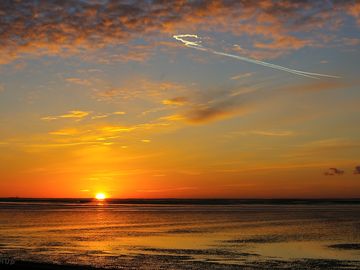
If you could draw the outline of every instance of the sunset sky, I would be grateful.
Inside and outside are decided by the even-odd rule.
[[[360,174],[354,173],[354,168],[360,165],[360,1],[311,1],[205,1],[176,0],[170,1],[114,1],[108,0],[50,1],[20,0],[16,1],[0,1],[0,196],[41,197],[91,197],[100,192],[116,198],[149,198],[170,197],[189,198],[220,197],[247,198],[298,197],[360,197]],[[307,77],[226,56],[227,54],[258,60],[292,69],[338,77]],[[197,35],[186,37],[196,44],[191,46],[173,37],[178,35]],[[329,168],[343,169],[344,175],[333,169],[326,175]]]

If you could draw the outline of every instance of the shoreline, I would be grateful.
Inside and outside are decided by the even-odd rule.
[[[66,264],[44,263],[39,262],[23,261],[15,261],[14,263],[10,264],[2,264],[1,263],[0,268],[6,270],[22,270],[20,269],[29,270],[37,270],[35,269],[44,270],[101,270],[106,268],[98,268],[91,266],[82,265]]]
[[[302,199],[298,198],[288,199],[229,199],[222,198],[204,199],[188,199],[170,198],[148,199],[144,199],[140,198],[136,199],[123,199],[109,198],[103,201],[107,204],[120,204],[159,205],[239,205],[243,204],[248,205],[334,205],[360,205],[360,198],[340,199]],[[93,198],[28,198],[8,197],[6,198],[0,198],[0,203],[56,203],[73,204],[71,203],[82,204],[97,203],[98,201]]]
[[[223,269],[227,270],[242,269],[358,269],[360,266],[360,261],[349,261],[330,259],[302,259],[286,261],[277,259],[253,261],[248,263],[240,264],[226,264],[214,262],[196,261],[184,261],[180,263],[176,259],[172,262],[167,259],[166,256],[162,258],[157,256],[153,258],[145,256],[140,256],[140,257],[126,263],[112,267],[98,267],[87,265],[66,264],[46,263],[26,261],[17,261],[13,264],[1,264],[0,268],[6,270],[102,270],[129,269],[133,270],[137,269],[150,270],[166,269],[171,270],[178,270],[182,269],[191,270],[199,270],[206,269],[219,270]]]

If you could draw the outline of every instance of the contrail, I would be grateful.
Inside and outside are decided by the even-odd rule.
[[[172,36],[177,40],[182,42],[186,47],[193,48],[198,50],[205,51],[215,54],[225,56],[252,63],[257,64],[275,69],[280,70],[294,74],[306,77],[315,79],[319,79],[322,77],[337,78],[341,78],[338,76],[331,75],[309,72],[302,71],[300,70],[292,69],[278,65],[269,63],[262,61],[249,58],[237,55],[216,51],[212,49],[204,47],[198,39],[201,39],[197,35],[191,34],[186,34],[182,35],[176,35]],[[190,41],[186,38],[192,38],[197,39],[194,41]]]

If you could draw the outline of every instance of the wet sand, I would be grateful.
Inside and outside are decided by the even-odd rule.
[[[226,270],[241,269],[360,269],[360,263],[356,261],[328,260],[311,259],[295,260],[291,261],[271,260],[240,264],[226,264],[210,262],[188,261],[184,260],[184,256],[167,256],[139,255],[131,260],[118,265],[114,268],[99,268],[90,266],[65,264],[61,265],[57,264],[19,261],[12,265],[1,265],[0,268],[6,270],[87,270],[111,269],[148,270],[157,270],[161,269],[174,270],[178,270],[182,269],[187,270],[201,270],[205,269],[214,270],[218,270],[222,269]]]
[[[71,201],[0,202],[0,269],[134,269],[153,270],[248,269],[360,269],[360,206],[357,202],[303,201],[266,201],[251,202],[238,201],[234,204],[224,201],[186,201],[182,204],[162,201],[158,204],[151,203],[140,204],[118,203],[98,204]]]

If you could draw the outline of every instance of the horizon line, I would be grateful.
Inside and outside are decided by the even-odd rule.
[[[110,197],[103,200],[360,200],[360,197],[270,197],[251,197],[247,198],[231,197],[159,197],[155,198],[133,197],[123,197],[125,198],[117,197]],[[4,197],[0,197],[0,200],[5,199],[22,199],[45,200],[56,200],[61,199],[68,200],[72,199],[85,200],[97,200],[93,197],[31,197],[9,196]]]

